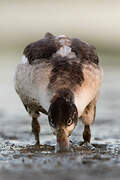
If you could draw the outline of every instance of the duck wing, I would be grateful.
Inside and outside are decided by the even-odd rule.
[[[42,58],[48,59],[57,51],[56,42],[55,44],[54,36],[50,33],[46,33],[45,37],[42,39],[35,42],[33,42],[26,46],[26,48],[25,48],[23,53],[28,60],[31,65],[35,60],[43,61],[42,60],[44,59]]]
[[[82,64],[83,63],[87,63],[86,62],[90,63],[94,63],[98,65],[99,64],[99,60],[97,55],[96,52],[96,48],[94,46],[90,45],[89,44],[84,42],[79,39],[75,38],[74,39],[73,37],[72,42],[71,48],[72,50],[80,60]]]

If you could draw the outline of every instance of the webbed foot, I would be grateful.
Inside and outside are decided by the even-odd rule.
[[[91,150],[95,150],[95,148],[92,144],[88,142],[84,142],[81,146],[87,149]]]

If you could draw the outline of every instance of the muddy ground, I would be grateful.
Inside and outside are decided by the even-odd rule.
[[[104,78],[100,99],[97,106],[97,113],[96,120],[94,124],[91,128],[92,132],[92,138],[91,142],[97,148],[92,151],[81,147],[83,126],[81,122],[79,122],[70,139],[71,143],[71,151],[67,153],[62,153],[62,154],[54,152],[55,142],[55,138],[52,134],[51,130],[48,124],[47,117],[42,115],[39,121],[41,125],[41,144],[42,144],[39,148],[34,146],[35,141],[33,136],[31,132],[31,118],[27,114],[24,109],[24,108],[14,90],[13,85],[13,78],[14,70],[16,62],[10,63],[6,63],[1,61],[1,65],[0,78],[1,82],[0,91],[0,98],[1,102],[0,107],[0,180],[17,180],[24,179],[22,180],[55,179],[61,180],[68,179],[88,179],[86,180],[95,179],[110,179],[108,180],[116,179],[120,179],[120,115],[119,111],[120,103],[120,89],[119,78],[120,76],[119,67],[110,67],[104,68]]]

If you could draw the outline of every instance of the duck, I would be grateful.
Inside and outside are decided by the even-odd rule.
[[[102,67],[99,64],[99,59],[97,55],[95,47],[83,41],[78,38],[71,38],[65,35],[59,35],[57,36],[47,32],[43,38],[37,41],[31,43],[26,46],[23,52],[22,60],[18,64],[16,68],[15,75],[15,89],[21,100],[26,110],[32,118],[32,131],[35,137],[36,145],[40,145],[40,125],[38,121],[41,113],[42,113],[48,116],[48,121],[53,133],[56,137],[56,145],[55,149],[57,153],[58,152],[68,151],[70,147],[69,138],[76,126],[78,121],[81,120],[84,126],[83,135],[83,145],[89,147],[93,146],[90,144],[91,136],[91,130],[90,128],[93,123],[95,119],[96,111],[96,105],[99,95],[102,81],[103,73]]]

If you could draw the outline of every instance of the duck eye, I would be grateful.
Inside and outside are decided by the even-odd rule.
[[[73,122],[71,118],[70,117],[67,121],[67,125],[69,125],[69,127],[72,123]]]

